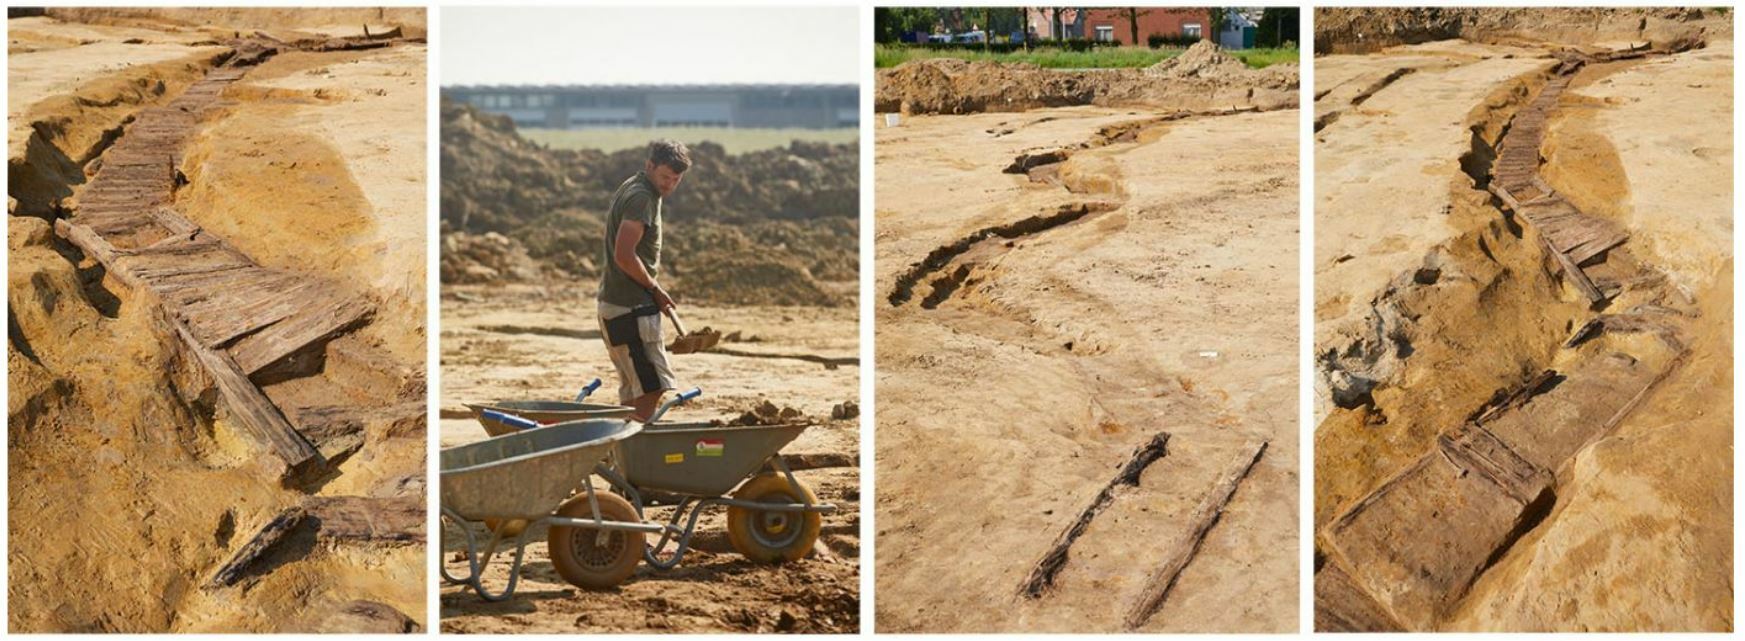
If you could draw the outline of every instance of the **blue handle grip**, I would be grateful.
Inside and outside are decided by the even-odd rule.
[[[676,398],[680,401],[688,401],[696,398],[702,395],[702,391],[699,387],[680,393]]]
[[[485,410],[482,415],[485,419],[499,422],[514,428],[522,430],[533,429],[541,426],[538,422],[517,416],[493,410]]]
[[[589,396],[599,388],[601,387],[602,383],[601,379],[597,378],[590,383],[584,386],[576,398],[577,402],[583,400]]]

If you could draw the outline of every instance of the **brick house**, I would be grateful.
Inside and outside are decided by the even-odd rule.
[[[1205,41],[1214,38],[1206,8],[1188,7],[1150,7],[1138,9],[1138,42],[1133,41],[1131,19],[1127,9],[1086,9],[1084,14],[1082,37],[1098,40],[1119,42],[1125,45],[1145,45],[1147,37],[1154,34],[1174,36],[1178,35],[1197,36]]]

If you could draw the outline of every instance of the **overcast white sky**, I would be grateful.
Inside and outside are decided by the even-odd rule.
[[[440,45],[441,85],[494,84],[685,84],[708,83],[857,83],[859,79],[859,14],[857,7],[695,7],[651,6],[630,8],[602,7],[442,7]]]

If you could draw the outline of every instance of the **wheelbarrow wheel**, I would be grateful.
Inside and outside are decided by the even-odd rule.
[[[602,546],[597,528],[553,525],[548,530],[548,552],[555,569],[566,582],[585,589],[608,589],[619,585],[633,574],[646,546],[643,532],[617,530],[607,532]],[[595,492],[601,516],[604,520],[636,523],[641,521],[630,503],[617,495],[606,492]],[[555,512],[558,516],[585,519],[593,519],[587,495],[581,493],[567,501]]]
[[[781,512],[731,506],[728,511],[728,535],[732,547],[742,555],[756,562],[773,563],[798,560],[810,553],[820,533],[823,518],[816,512]],[[800,484],[797,489],[789,484],[785,474],[765,473],[751,479],[733,494],[733,498],[744,501],[788,504],[793,503],[815,504],[819,502],[810,489]]]

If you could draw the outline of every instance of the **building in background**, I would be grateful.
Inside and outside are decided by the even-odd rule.
[[[443,88],[445,98],[470,104],[484,111],[506,115],[519,126],[560,129],[678,127],[797,128],[821,129],[859,126],[859,92],[856,84],[837,85],[679,85],[459,86]]]
[[[1124,45],[1145,45],[1148,37],[1158,35],[1181,38],[1210,39],[1211,29],[1209,11],[1205,8],[1194,7],[1180,8],[1151,7],[1143,8],[1086,9],[1079,13],[1085,14],[1081,23],[1082,35],[1073,36],[1108,42],[1118,42]],[[1137,39],[1133,38],[1137,21]]]

